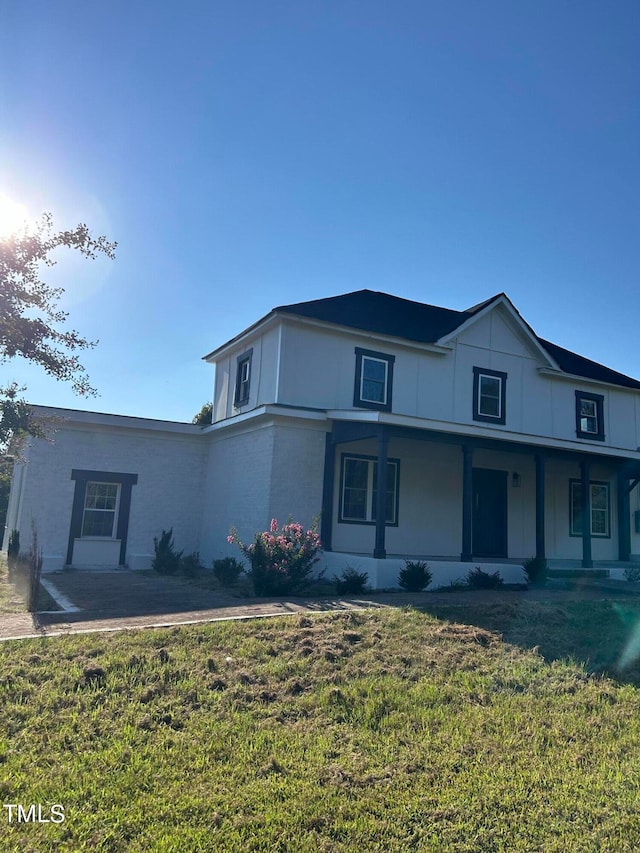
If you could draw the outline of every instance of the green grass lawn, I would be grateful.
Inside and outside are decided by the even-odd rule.
[[[620,671],[616,665],[640,616],[640,605],[597,602],[561,606],[526,604],[517,607],[444,607],[435,614],[395,609],[212,624],[156,631],[0,643],[0,802],[61,804],[66,808],[64,824],[9,824],[2,814],[1,851],[224,851],[228,853],[251,851],[354,851],[634,851],[640,848],[640,695],[636,663]],[[563,661],[566,653],[587,663]],[[616,679],[595,674],[606,668]]]

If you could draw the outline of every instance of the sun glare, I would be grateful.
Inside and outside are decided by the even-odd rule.
[[[0,191],[0,238],[5,237],[20,230],[29,220],[28,208],[23,204],[15,201],[5,194]]]

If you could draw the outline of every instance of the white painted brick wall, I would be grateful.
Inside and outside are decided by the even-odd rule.
[[[326,432],[322,429],[279,425],[275,429],[274,453],[270,500],[270,516],[276,518],[282,524],[291,516],[293,520],[308,526],[314,517],[319,517],[322,507],[322,499]]]
[[[325,439],[325,431],[317,428],[292,427],[271,423],[240,433],[219,435],[212,438],[208,463],[203,516],[201,554],[209,561],[226,555],[240,557],[238,547],[229,545],[226,539],[231,527],[237,528],[241,540],[249,544],[257,531],[266,530],[273,516],[283,524],[290,515],[307,526],[321,511]]]
[[[273,428],[264,426],[237,433],[210,434],[209,453],[202,517],[201,553],[206,563],[223,556],[240,556],[237,547],[229,545],[226,538],[231,527],[236,527],[242,540],[248,543],[252,541],[254,533],[269,523],[269,500],[274,442]]]
[[[325,437],[323,429],[269,422],[240,431],[189,435],[112,426],[66,424],[59,427],[51,441],[35,440],[30,448],[18,525],[24,550],[30,541],[32,518],[36,523],[46,567],[59,568],[66,560],[75,484],[71,477],[72,468],[138,474],[138,483],[133,486],[127,550],[127,560],[140,566],[139,556],[153,554],[153,537],[173,526],[175,546],[188,552],[198,549],[205,564],[218,557],[239,552],[225,540],[231,527],[236,526],[243,541],[250,542],[257,530],[265,530],[273,516],[283,524],[290,515],[307,526],[321,511]]]
[[[188,436],[131,429],[95,427],[81,428],[63,426],[53,435],[52,441],[34,440],[29,453],[19,525],[22,546],[26,551],[31,535],[31,520],[36,520],[39,539],[45,557],[66,558],[75,483],[70,477],[73,468],[138,474],[138,483],[133,487],[127,552],[153,554],[153,536],[158,535],[163,527],[173,527],[176,546],[187,551],[197,550],[199,546],[201,510],[205,468],[206,444],[199,435]]]

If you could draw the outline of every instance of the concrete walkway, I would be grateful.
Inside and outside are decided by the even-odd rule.
[[[65,601],[83,609],[35,614],[0,614],[0,640],[92,632],[105,632],[212,622],[221,620],[261,618],[308,612],[333,612],[367,608],[414,606],[424,608],[437,605],[464,606],[471,604],[516,604],[545,600],[563,602],[572,600],[618,598],[640,594],[640,585],[606,580],[574,582],[570,587],[557,585],[540,589],[405,593],[376,593],[352,597],[271,599],[239,598],[227,591],[202,589],[182,579],[123,571],[94,573],[86,572],[51,574],[46,578]]]
[[[146,628],[157,628],[229,620],[250,619],[288,615],[305,612],[338,611],[385,606],[373,601],[361,600],[331,600],[317,599],[290,601],[263,601],[251,599],[230,607],[224,607],[202,610],[135,615],[106,618],[100,613],[81,611],[74,613],[14,614],[0,615],[0,640],[17,639],[46,636],[51,637],[69,634],[96,632],[108,632]]]

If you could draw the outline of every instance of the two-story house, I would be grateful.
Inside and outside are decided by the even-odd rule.
[[[516,580],[522,560],[535,555],[567,565],[620,567],[640,554],[640,382],[539,338],[503,293],[461,313],[365,290],[278,308],[204,358],[216,367],[211,427],[63,410],[38,410],[56,418],[53,442],[31,441],[15,472],[6,529],[17,528],[27,542],[32,518],[37,526],[48,570],[68,565],[149,565],[154,535],[172,525],[178,547],[199,551],[204,561],[232,552],[225,538],[233,525],[246,542],[273,517],[308,522],[320,514],[326,564],[334,571],[349,565],[365,568],[374,587],[394,586],[402,557],[426,557],[441,583],[464,574],[469,564],[500,564],[503,576]]]

